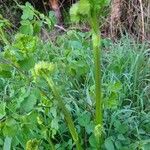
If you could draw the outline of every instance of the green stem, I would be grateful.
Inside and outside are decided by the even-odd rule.
[[[100,45],[98,44],[95,45],[94,42],[99,42],[100,44],[100,39],[98,34],[97,36],[94,32],[93,34],[93,38],[96,38],[94,39],[93,40],[94,59],[95,77],[95,89],[96,105],[96,125],[101,124],[102,126],[102,102],[101,87],[101,72],[100,57]]]
[[[48,135],[49,137],[49,142],[51,149],[52,150],[56,150],[55,146],[54,146],[52,141],[51,140],[50,134]]]
[[[78,150],[82,150],[79,140],[78,133],[77,135],[76,129],[74,125],[74,123],[71,117],[71,115],[69,111],[67,109],[63,101],[60,96],[59,92],[58,91],[56,88],[56,86],[51,78],[49,78],[46,76],[45,78],[48,83],[48,84],[52,91],[54,95],[55,96],[57,101],[58,101],[59,106],[63,113],[69,129],[73,139],[76,145],[77,149]]]
[[[95,119],[96,125],[101,125],[99,126],[103,127],[103,107],[102,109],[103,104],[102,97],[101,76],[101,41],[99,29],[99,25],[96,13],[93,13],[91,19],[90,23],[92,28],[92,41],[93,45],[94,61],[95,77],[95,92],[96,106]],[[103,143],[103,138],[101,133],[101,136],[99,138],[99,142],[100,148],[102,143]]]

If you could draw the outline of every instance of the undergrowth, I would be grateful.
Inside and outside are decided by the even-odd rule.
[[[100,128],[96,130],[94,121],[95,115],[95,93],[94,95],[95,84],[93,71],[94,69],[93,55],[90,37],[92,33],[88,32],[83,33],[75,30],[70,30],[59,36],[53,41],[50,40],[44,41],[39,37],[39,33],[42,26],[48,26],[52,31],[53,21],[35,11],[23,16],[19,30],[9,38],[4,34],[0,41],[3,43],[3,52],[0,53],[0,149],[22,150],[53,149],[61,150],[66,149],[75,149],[75,144],[77,136],[75,132],[77,132],[81,146],[85,149],[93,150],[97,149],[97,140],[95,136]],[[103,50],[102,57],[102,77],[103,113],[103,130],[104,142],[101,149],[112,150],[148,150],[150,146],[150,95],[150,66],[149,47],[148,43],[140,43],[125,35],[115,43],[108,39],[102,39],[102,46]],[[66,108],[72,117],[76,130],[72,135],[69,124],[64,113]],[[7,20],[1,22],[1,31],[5,31],[4,27]],[[61,100],[64,102],[60,107]],[[47,80],[47,77],[52,80]]]

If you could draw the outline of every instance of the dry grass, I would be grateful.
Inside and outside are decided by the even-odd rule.
[[[149,0],[112,0],[111,6],[110,19],[109,17],[110,22],[109,27],[110,27],[109,31],[109,35],[113,38],[115,38],[126,32],[131,34],[133,36],[138,38],[139,39],[143,40],[150,39],[150,5]]]

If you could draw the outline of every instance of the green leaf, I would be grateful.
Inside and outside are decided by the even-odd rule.
[[[116,93],[112,92],[110,96],[104,101],[105,107],[109,109],[116,109],[118,105],[118,95]]]
[[[34,67],[35,63],[34,57],[29,57],[21,61],[18,61],[18,63],[21,68],[22,69],[26,71],[28,71],[32,68]]]
[[[125,134],[128,130],[128,125],[124,123],[122,123],[118,120],[117,119],[114,123],[115,129],[121,134]]]
[[[106,149],[107,150],[115,150],[113,142],[111,138],[110,137],[106,139],[104,144]]]
[[[149,143],[144,144],[143,147],[144,150],[149,150],[150,146],[150,140]]]
[[[11,146],[12,138],[8,137],[6,137],[4,143],[4,145],[3,150],[11,150]]]
[[[18,126],[16,120],[11,118],[8,118],[5,122],[5,124],[3,128],[3,132],[4,136],[7,136],[12,137],[16,135],[18,130]]]
[[[84,127],[86,127],[90,122],[90,113],[85,113],[81,115],[80,115],[78,119],[79,124]]]
[[[33,12],[34,9],[31,4],[27,2],[23,8],[23,16],[22,14],[21,19],[26,20],[27,19],[32,20],[34,16],[34,10]]]
[[[89,138],[89,142],[92,147],[95,148],[97,147],[97,144],[96,139],[93,133]]]
[[[10,71],[6,71],[2,70],[1,72],[0,70],[0,77],[7,78],[11,78],[11,76],[12,76]]]
[[[77,4],[73,4],[70,10],[71,21],[74,22],[79,22],[80,21],[80,17],[78,13],[79,6],[79,2],[75,3]]]
[[[93,122],[92,121],[88,124],[87,124],[85,128],[87,133],[89,134],[93,132],[94,128],[94,126],[95,126]]]
[[[28,56],[29,57],[31,53],[33,53],[36,49],[37,44],[38,40],[37,37],[36,37],[29,35],[21,34],[17,34],[15,37],[15,41],[14,45],[13,45],[15,49],[13,50],[14,52],[16,48],[20,53],[21,53]]]
[[[79,10],[78,10],[80,15],[84,15],[82,16],[87,15],[87,17],[90,13],[90,5],[89,0],[80,0],[79,3]]]
[[[48,18],[46,18],[46,24],[48,25],[49,29],[51,29],[53,24],[52,23],[50,19]]]
[[[49,16],[48,16],[51,21],[51,22],[53,25],[57,23],[57,19],[56,19],[54,11],[49,11]]]
[[[24,20],[20,22],[20,24],[21,22],[20,31],[22,34],[33,35],[33,26],[31,22],[27,20]]]
[[[38,150],[38,146],[39,142],[37,139],[31,139],[33,140],[29,140],[26,144],[26,150]]]
[[[8,64],[2,63],[0,63],[0,77],[6,78],[10,78],[11,76],[11,71],[12,67]]]
[[[118,138],[120,141],[125,141],[127,139],[122,135],[124,134],[120,134],[119,133]]]
[[[121,150],[122,148],[122,143],[118,140],[115,141],[115,146],[117,150]]]
[[[1,70],[10,71],[12,67],[8,64],[4,63],[0,63],[0,72]]]
[[[121,90],[122,86],[121,82],[117,81],[119,82],[117,82],[114,84],[112,86],[110,90],[114,92],[116,92],[120,90]]]
[[[0,102],[0,119],[2,119],[6,114],[6,110],[5,112],[6,106],[6,102]]]
[[[54,118],[51,122],[51,128],[58,130],[59,128],[59,119],[58,118]]]
[[[4,145],[4,141],[0,138],[0,146]]]
[[[25,98],[21,105],[21,107],[22,111],[29,112],[33,109],[37,102],[37,97],[33,94],[35,93],[33,93],[28,96],[30,97]]]
[[[25,115],[21,116],[21,122],[22,130],[25,130],[21,132],[28,132],[26,133],[30,132],[30,129],[36,129],[38,124],[38,119],[37,121],[38,113],[35,111],[31,111],[31,112]]]
[[[34,35],[36,35],[40,33],[42,25],[42,22],[40,21],[35,21],[33,27]]]

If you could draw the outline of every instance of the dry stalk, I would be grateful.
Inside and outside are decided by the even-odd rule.
[[[141,12],[141,19],[142,33],[142,38],[143,42],[145,38],[145,31],[144,22],[144,18],[143,7],[142,0],[139,0]]]

